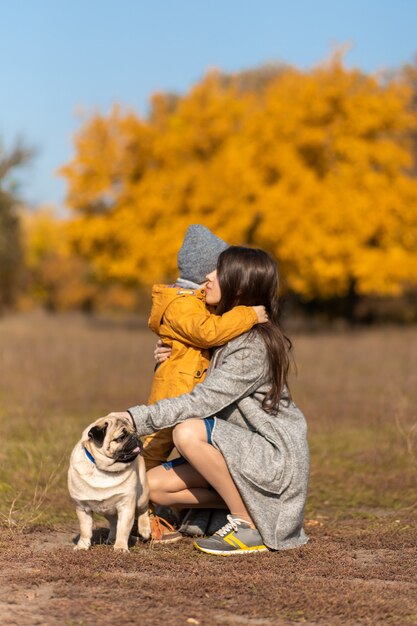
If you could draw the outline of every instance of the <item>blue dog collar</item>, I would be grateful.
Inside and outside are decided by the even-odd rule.
[[[84,447],[83,446],[84,452],[85,450],[86,455],[90,461],[94,464],[96,464],[96,462],[94,458],[90,452]]]

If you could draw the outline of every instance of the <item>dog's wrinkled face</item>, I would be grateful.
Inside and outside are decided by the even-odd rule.
[[[87,440],[84,444],[94,457],[98,465],[104,461],[107,469],[112,465],[125,464],[131,463],[141,453],[141,445],[130,419],[106,417],[107,418],[101,418],[88,427],[87,432]]]

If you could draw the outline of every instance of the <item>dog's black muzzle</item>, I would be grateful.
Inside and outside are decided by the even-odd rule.
[[[129,463],[133,461],[137,456],[141,454],[142,450],[142,446],[140,441],[136,435],[133,435],[129,440],[124,447],[117,456],[115,460],[118,462]]]

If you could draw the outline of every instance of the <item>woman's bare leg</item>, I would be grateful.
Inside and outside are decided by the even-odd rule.
[[[210,488],[209,483],[189,463],[185,463],[168,470],[161,465],[152,469],[147,472],[147,476],[150,489],[150,498],[153,503],[162,505],[181,508],[224,508],[225,504],[217,492]]]
[[[208,442],[206,428],[204,422],[199,419],[191,419],[174,427],[173,434],[174,444],[179,452],[216,491],[226,504],[232,515],[248,521],[254,527],[253,521],[228,470],[225,460],[221,452]]]

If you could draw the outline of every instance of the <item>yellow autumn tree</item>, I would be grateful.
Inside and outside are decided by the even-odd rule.
[[[74,208],[72,234],[77,250],[91,260],[99,277],[103,279],[115,279],[129,283],[148,283],[174,275],[176,270],[176,254],[187,226],[191,222],[202,221],[222,235],[227,232],[228,223],[218,203],[223,183],[214,179],[217,163],[214,164],[214,173],[207,175],[207,167],[223,142],[227,143],[236,126],[236,119],[243,106],[232,87],[224,89],[217,74],[211,74],[188,95],[172,105],[171,98],[161,95],[154,96],[150,122],[144,123],[131,113],[123,114],[116,106],[107,117],[95,115],[76,137],[76,154],[74,160],[61,170],[69,183],[68,203]],[[205,197],[207,181],[212,178],[214,198]]]
[[[68,203],[73,209],[70,235],[79,253],[90,260],[98,278],[134,285],[172,278],[176,272],[176,254],[188,224],[201,222],[232,243],[247,243],[267,248],[277,257],[288,288],[304,299],[344,297],[348,294],[398,295],[417,284],[417,184],[412,169],[410,137],[416,128],[416,119],[410,108],[411,89],[405,80],[388,79],[345,68],[339,54],[310,72],[282,66],[242,80],[242,75],[228,76],[213,71],[181,98],[161,93],[153,96],[149,118],[144,120],[115,106],[108,116],[95,115],[82,127],[75,140],[75,158],[61,170],[68,182]]]
[[[258,197],[261,222],[257,231],[257,242],[273,250],[280,260],[290,288],[305,298],[344,296],[352,289],[361,294],[398,295],[409,285],[417,283],[417,183],[407,170],[411,164],[409,137],[415,121],[406,109],[410,94],[405,85],[393,81],[381,85],[375,77],[365,76],[356,70],[346,71],[337,57],[330,63],[307,74],[292,71],[283,76],[267,90],[265,108],[252,121],[252,136],[257,138],[254,159],[266,183]]]
[[[72,235],[72,222],[58,215],[54,207],[42,206],[33,211],[22,210],[20,216],[22,227],[22,247],[24,251],[25,279],[25,289],[20,301],[20,307],[27,308],[41,306],[51,311],[61,311],[79,309],[89,312],[95,310],[131,310],[137,307],[136,295],[131,290],[116,282],[108,282],[101,284],[97,281],[89,261],[75,251]]]
[[[72,252],[72,248],[68,234],[68,223],[57,216],[53,208],[45,206],[31,212],[27,211],[22,212],[21,216],[23,247],[25,254],[26,279],[27,287],[26,298],[34,304],[40,305],[52,311],[89,307],[95,298],[96,292],[94,285],[89,283],[86,263],[77,255]]]

